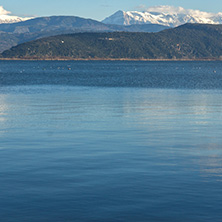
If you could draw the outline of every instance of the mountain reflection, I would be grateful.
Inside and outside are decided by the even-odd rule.
[[[207,178],[212,177],[216,177],[222,181],[222,153],[221,146],[220,144],[212,143],[211,144],[203,145],[202,146],[199,150],[198,154],[199,158],[198,164],[200,165],[200,170],[201,176],[207,180]]]
[[[203,177],[207,177],[213,175],[218,177],[222,175],[222,158],[220,148],[222,141],[221,136],[222,104],[219,102],[222,94],[215,91],[204,91],[159,89],[115,88],[73,87],[53,86],[23,86],[19,87],[11,87],[9,92],[0,95],[0,135],[4,131],[4,136],[11,137],[21,141],[21,147],[25,145],[24,141],[41,143],[38,137],[47,142],[56,141],[62,146],[67,143],[74,144],[83,144],[89,139],[89,143],[99,147],[105,144],[110,150],[113,144],[123,152],[144,152],[144,155],[150,155],[156,158],[157,164],[167,167],[173,165],[176,167],[182,164],[188,165],[191,160],[194,168],[198,168]]]
[[[6,118],[8,107],[6,101],[6,97],[5,95],[1,95],[0,93],[0,121],[2,125],[2,122],[6,120]]]

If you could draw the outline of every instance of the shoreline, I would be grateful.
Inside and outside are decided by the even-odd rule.
[[[222,61],[222,59],[216,58],[211,58],[193,59],[145,59],[139,58],[141,59],[122,58],[86,58],[88,59],[82,58],[72,58],[66,57],[68,58],[0,58],[0,61]]]

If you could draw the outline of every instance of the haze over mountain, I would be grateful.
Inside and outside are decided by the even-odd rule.
[[[12,23],[24,21],[32,18],[27,18],[27,17],[25,18],[17,16],[13,16],[12,17],[11,12],[8,11],[3,8],[3,6],[0,6],[0,24],[8,23]]]
[[[175,27],[187,23],[193,23],[216,24],[222,24],[222,13],[211,13],[199,11],[200,10],[185,9],[181,7],[165,6],[153,6],[155,7],[150,7],[143,12],[135,11],[118,11],[109,17],[101,21],[106,24],[127,25],[138,24],[157,24],[171,27]]]

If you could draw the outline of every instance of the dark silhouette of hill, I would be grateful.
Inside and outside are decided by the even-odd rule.
[[[112,32],[116,31],[139,32],[157,32],[167,28],[169,28],[164,26],[151,24],[143,25],[120,26],[116,25],[109,25],[90,19],[86,19],[78,17],[72,16],[53,16],[51,17],[45,17],[37,18],[17,23],[7,24],[0,24],[0,52],[10,48],[15,45],[40,38],[62,34],[74,33],[91,32]]]
[[[102,33],[81,33],[55,36],[41,39],[22,44],[15,47],[2,53],[2,57],[7,58],[31,58],[46,59],[50,58],[91,59],[119,59],[123,58],[134,59],[218,59],[222,57],[222,46],[221,42],[222,38],[222,25],[187,24],[176,28],[166,30],[156,33],[140,33],[124,32]]]

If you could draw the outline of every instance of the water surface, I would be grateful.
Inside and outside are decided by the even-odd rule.
[[[0,61],[0,217],[3,222],[75,221],[88,222],[119,221],[124,222],[171,221],[221,221],[222,181],[222,141],[221,137],[222,123],[222,103],[221,99],[222,63],[218,62],[78,62],[71,61],[61,62],[38,62]]]

